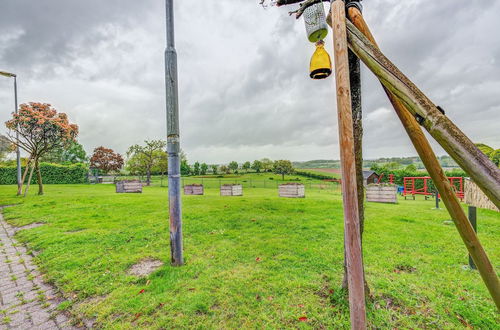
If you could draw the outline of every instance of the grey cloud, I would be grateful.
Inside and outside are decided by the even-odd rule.
[[[286,14],[290,8],[261,8],[256,0],[229,0],[211,1],[175,0],[177,49],[179,57],[179,74],[182,146],[191,160],[215,162],[261,158],[321,159],[338,157],[338,138],[333,77],[319,82],[308,79],[308,64],[315,47],[306,40],[303,20],[297,21]],[[80,140],[88,150],[102,144],[124,152],[128,146],[148,138],[163,138],[165,134],[165,113],[163,59],[165,34],[163,1],[97,0],[86,1],[48,0],[41,1],[5,0],[0,6],[0,69],[20,72],[20,101],[40,100],[51,103],[80,125]],[[472,139],[500,147],[500,138],[498,134],[500,73],[500,43],[493,42],[482,33],[487,30],[497,30],[499,25],[496,15],[500,10],[499,1],[482,1],[380,0],[365,2],[365,16],[384,52],[438,104],[442,105],[451,117]],[[363,71],[363,98],[365,125],[364,152],[367,158],[415,154],[413,149],[378,82],[365,67]],[[0,82],[0,121],[5,121],[12,107],[11,85],[3,78]],[[332,52],[331,33],[327,41],[327,49]]]

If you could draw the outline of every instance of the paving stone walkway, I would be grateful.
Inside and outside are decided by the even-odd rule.
[[[26,249],[13,238],[15,232],[24,228],[33,228],[33,226],[17,228],[11,226],[5,222],[0,212],[0,325],[0,329],[77,329],[72,327],[68,318],[56,310],[59,300],[53,288],[43,282],[42,278]]]

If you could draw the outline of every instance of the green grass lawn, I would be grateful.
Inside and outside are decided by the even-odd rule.
[[[99,327],[120,329],[143,328],[349,328],[349,316],[345,294],[341,289],[343,250],[343,226],[341,196],[337,193],[306,189],[306,199],[280,199],[275,189],[244,189],[244,197],[219,197],[217,189],[207,189],[206,196],[187,196],[183,197],[185,266],[177,268],[169,266],[169,242],[167,200],[167,188],[145,187],[143,194],[115,194],[113,185],[48,185],[44,196],[31,195],[24,199],[15,197],[15,186],[0,186],[0,204],[23,203],[3,210],[7,221],[17,226],[43,221],[45,226],[19,231],[15,237],[39,253],[35,259],[50,282],[57,286],[68,300],[59,306],[80,318],[95,319]],[[371,297],[368,303],[368,318],[371,326],[377,328],[430,328],[455,329],[470,326],[483,329],[494,329],[500,322],[499,315],[478,273],[467,269],[467,252],[454,226],[447,223],[449,217],[445,210],[433,210],[434,201],[402,201],[396,205],[368,203],[364,245],[366,276],[371,289]],[[500,213],[479,209],[478,224],[481,240],[498,272],[500,263],[499,228]],[[145,279],[127,275],[128,268],[144,258],[158,258],[166,264]]]

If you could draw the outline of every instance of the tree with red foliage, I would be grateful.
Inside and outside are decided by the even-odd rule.
[[[90,160],[90,167],[93,168],[98,169],[105,173],[108,173],[112,171],[117,171],[123,167],[124,161],[122,156],[118,153],[116,153],[111,149],[100,146],[102,147],[95,148],[92,156]]]
[[[56,148],[62,148],[74,141],[78,133],[78,126],[74,124],[70,124],[66,113],[58,113],[56,109],[52,108],[50,104],[31,102],[27,104],[21,104],[17,114],[13,113],[13,118],[6,122],[6,127],[10,130],[8,134],[9,139],[14,145],[18,146],[29,154],[28,163],[24,172],[21,185],[18,188],[18,195],[22,194],[22,187],[29,169],[31,169],[25,192],[25,197],[28,191],[32,176],[34,171],[36,171],[39,188],[38,194],[43,195],[43,186],[39,163],[40,158],[46,153]],[[19,133],[19,138],[16,137],[15,131]]]

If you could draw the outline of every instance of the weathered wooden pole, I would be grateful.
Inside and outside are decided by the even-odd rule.
[[[170,228],[171,263],[175,266],[183,265],[182,218],[181,208],[180,163],[180,146],[179,123],[178,94],[177,69],[177,55],[175,50],[173,0],[166,0],[166,23],[167,45],[165,52],[165,71],[166,93],[167,125],[168,177],[169,214]]]
[[[380,80],[383,85],[396,96],[405,107],[447,152],[471,177],[496,206],[500,208],[500,169],[479,150],[467,136],[431,102],[395,65],[381,53],[379,49],[368,40],[351,22],[347,22],[348,40],[350,48]]]
[[[500,285],[498,277],[479,240],[456,196],[449,181],[440,165],[438,160],[422,130],[415,118],[397,97],[384,87],[387,94],[395,110],[432,179],[449,213],[452,217],[457,228],[469,252],[474,260],[485,283],[496,305],[500,310]],[[373,43],[377,48],[375,40],[362,16],[361,12],[354,8],[350,8],[348,13],[350,19]]]
[[[361,247],[364,228],[364,188],[363,165],[362,142],[363,136],[362,111],[361,71],[360,59],[350,50],[348,51],[349,71],[349,76],[351,96],[352,114],[353,125],[354,147],[356,170],[357,196],[361,242]],[[348,289],[347,276],[347,269],[344,257],[344,277],[342,283],[342,287]],[[357,1],[351,1],[346,4],[347,11],[352,6],[361,9],[361,4]],[[369,295],[369,288],[365,279],[365,295]]]
[[[468,208],[468,217],[471,224],[475,232],[477,233],[477,208],[474,206],[469,205]],[[477,269],[472,258],[470,254],[469,255],[469,265],[471,268],[472,269]]]
[[[334,51],[338,118],[340,153],[342,173],[342,179],[344,214],[344,240],[347,268],[351,329],[366,329],[366,318],[364,286],[364,274],[362,256],[356,177],[356,167],[354,149],[353,122],[352,118],[351,99],[349,76],[348,49],[346,35],[346,20],[345,3],[340,0],[335,0],[332,5]]]

